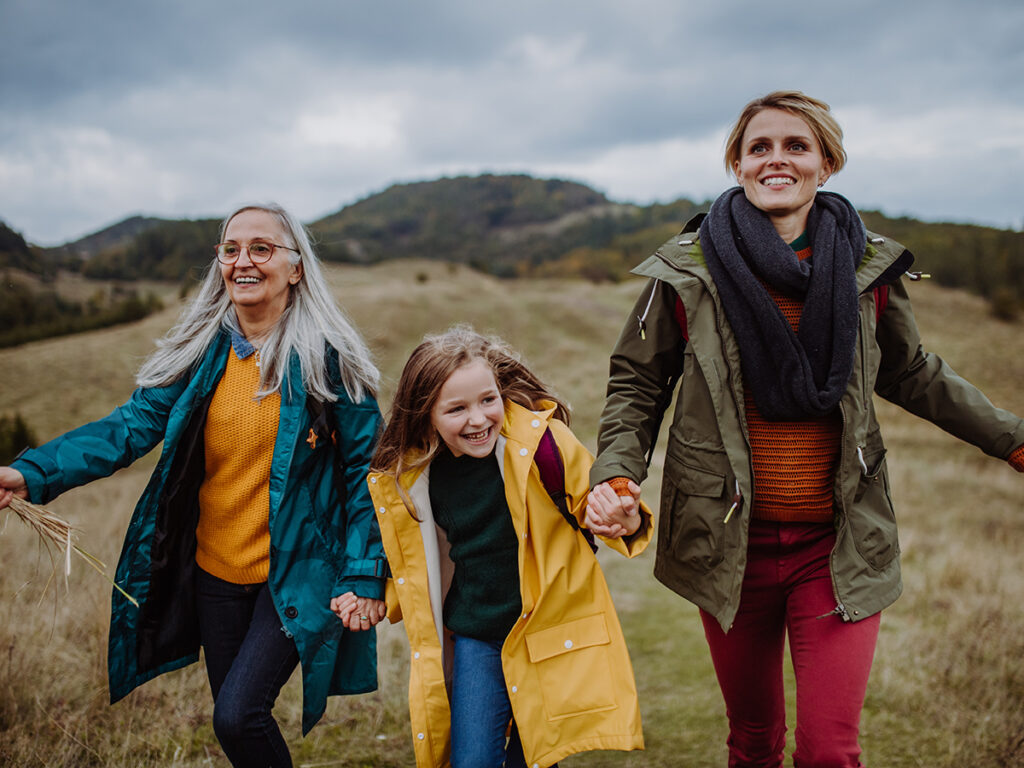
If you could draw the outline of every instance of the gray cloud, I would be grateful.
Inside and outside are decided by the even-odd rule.
[[[309,220],[395,181],[488,170],[563,174],[593,184],[617,199],[645,200],[712,196],[728,184],[720,159],[722,134],[745,101],[777,87],[796,87],[829,100],[846,129],[852,163],[833,183],[858,204],[921,216],[1020,225],[1016,180],[1024,173],[1024,8],[1018,2],[846,3],[682,3],[672,0],[488,3],[448,0],[427,3],[300,0],[290,3],[183,0],[153,3],[0,0],[0,217],[38,243],[54,243],[92,231],[137,211],[166,216],[217,215],[248,199],[278,199]]]

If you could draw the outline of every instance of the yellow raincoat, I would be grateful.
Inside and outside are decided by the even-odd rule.
[[[563,458],[568,509],[583,523],[592,457],[563,423],[552,417],[553,409],[534,413],[506,400],[505,420],[495,451],[501,462],[508,504],[519,541],[519,571],[523,612],[503,644],[502,657],[505,679],[528,766],[544,768],[573,753],[601,749],[628,750],[643,748],[640,714],[631,663],[605,578],[587,542],[561,515],[542,484],[533,457],[545,429],[551,430]],[[450,765],[450,716],[448,692],[451,643],[441,619],[443,601],[452,573],[446,536],[435,524],[429,504],[428,468],[403,474],[401,482],[413,504],[418,523],[404,506],[393,477],[371,472],[368,482],[392,575],[387,588],[388,617],[393,623],[404,618],[411,651],[409,705],[417,768],[443,768]],[[642,527],[629,539],[607,539],[604,543],[630,558],[641,553],[651,539],[653,525],[650,510],[642,506]]]

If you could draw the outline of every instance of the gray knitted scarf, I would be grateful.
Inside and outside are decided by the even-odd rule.
[[[745,386],[751,389],[757,408],[766,419],[773,420],[821,417],[834,409],[845,391],[852,372],[858,327],[856,270],[865,252],[866,231],[855,209],[844,197],[833,193],[818,191],[806,224],[813,255],[802,262],[777,233],[768,216],[748,201],[741,187],[733,187],[717,198],[699,229],[700,241],[708,268],[721,297],[727,319],[738,341]],[[796,334],[761,281],[804,304]]]

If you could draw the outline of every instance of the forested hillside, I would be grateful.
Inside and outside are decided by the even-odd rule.
[[[85,284],[78,280],[74,290],[67,290],[66,281],[59,280],[61,270],[74,272],[85,266],[61,249],[43,249],[27,244],[21,235],[0,222],[0,347],[6,347],[39,339],[101,328],[139,319],[162,307],[162,301],[150,290],[143,291],[140,286],[100,282]]]
[[[465,264],[497,277],[583,277],[594,282],[619,280],[709,203],[680,199],[670,203],[641,206],[611,201],[599,192],[575,182],[518,175],[480,175],[395,185],[308,225],[324,260],[354,263],[374,263],[399,258],[420,258]],[[7,270],[0,318],[11,333],[0,333],[0,344],[82,329],[92,323],[131,319],[153,307],[135,296],[112,298],[99,310],[62,295],[56,286],[44,287],[62,271],[76,272],[88,280],[156,280],[176,283],[184,293],[211,261],[218,219],[173,220],[133,217],[87,237],[51,250],[32,247],[17,233],[0,224],[0,269]],[[868,228],[905,244],[917,257],[915,269],[931,274],[939,284],[965,289],[989,299],[994,315],[1006,320],[1016,319],[1024,299],[1024,233],[974,225],[924,222],[909,218],[890,218],[877,211],[863,211]]]

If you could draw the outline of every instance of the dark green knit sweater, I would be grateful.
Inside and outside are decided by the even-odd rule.
[[[443,607],[443,619],[446,627],[455,633],[481,640],[498,641],[505,638],[521,612],[518,565],[518,542],[505,496],[504,485],[495,456],[476,458],[468,456],[455,457],[444,447],[430,466],[430,500],[435,520],[445,531],[451,546],[450,556],[454,563],[454,578]]]

